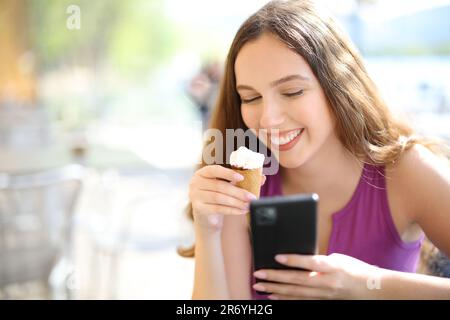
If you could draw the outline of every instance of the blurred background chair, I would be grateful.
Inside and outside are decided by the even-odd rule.
[[[177,256],[176,249],[187,233],[183,231],[182,209],[186,201],[185,183],[190,176],[190,172],[181,170],[169,172],[155,169],[144,172],[121,172],[114,170],[101,171],[89,169],[83,184],[83,194],[80,200],[75,221],[77,238],[77,269],[81,285],[79,297],[85,299],[146,299],[184,297],[189,298],[190,291],[191,262]]]
[[[14,296],[9,289],[25,286],[30,283],[38,283],[42,288],[42,298],[70,299],[72,218],[77,198],[81,188],[84,168],[76,164],[39,172],[15,174],[7,173],[0,173],[0,290],[4,298],[27,298],[27,296]]]

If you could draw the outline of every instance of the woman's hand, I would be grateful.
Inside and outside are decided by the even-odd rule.
[[[232,170],[219,165],[210,165],[197,170],[192,179],[189,186],[189,197],[192,204],[195,225],[204,228],[215,230],[221,230],[223,222],[223,215],[242,215],[248,213],[250,201],[256,199],[256,196],[245,190],[234,185],[235,183],[243,180],[243,176]],[[262,185],[265,180],[265,176],[263,176]]]
[[[259,282],[253,286],[255,290],[271,293],[269,299],[368,299],[375,298],[376,289],[381,289],[381,281],[382,269],[373,266],[352,257],[340,254],[332,254],[328,256],[320,255],[307,255],[285,254],[276,256],[276,260],[280,263],[289,267],[306,269],[313,271],[293,270],[257,270],[254,274],[257,278],[265,282]]]

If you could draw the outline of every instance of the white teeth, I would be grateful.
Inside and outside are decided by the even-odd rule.
[[[294,131],[283,137],[279,136],[271,136],[271,139],[272,143],[279,145],[283,145],[288,143],[292,141],[294,139],[301,133],[303,129],[299,129],[295,131]]]

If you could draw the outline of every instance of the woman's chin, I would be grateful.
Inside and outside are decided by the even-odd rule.
[[[290,155],[292,154],[286,155],[279,153],[281,154],[276,154],[275,156],[278,162],[282,167],[291,169],[293,168],[297,168],[302,165],[305,161],[304,157],[298,155]]]
[[[300,167],[304,162],[303,161],[299,161],[299,159],[280,159],[279,163],[280,165],[281,166],[288,169],[292,169]]]

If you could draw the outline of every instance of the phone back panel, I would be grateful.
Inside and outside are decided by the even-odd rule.
[[[253,258],[255,270],[262,269],[287,269],[288,267],[280,264],[274,260],[275,254],[315,254],[317,246],[317,212],[318,194],[299,194],[299,195],[276,197],[269,197],[257,200],[251,202],[250,206],[251,218],[251,234],[253,250]]]

